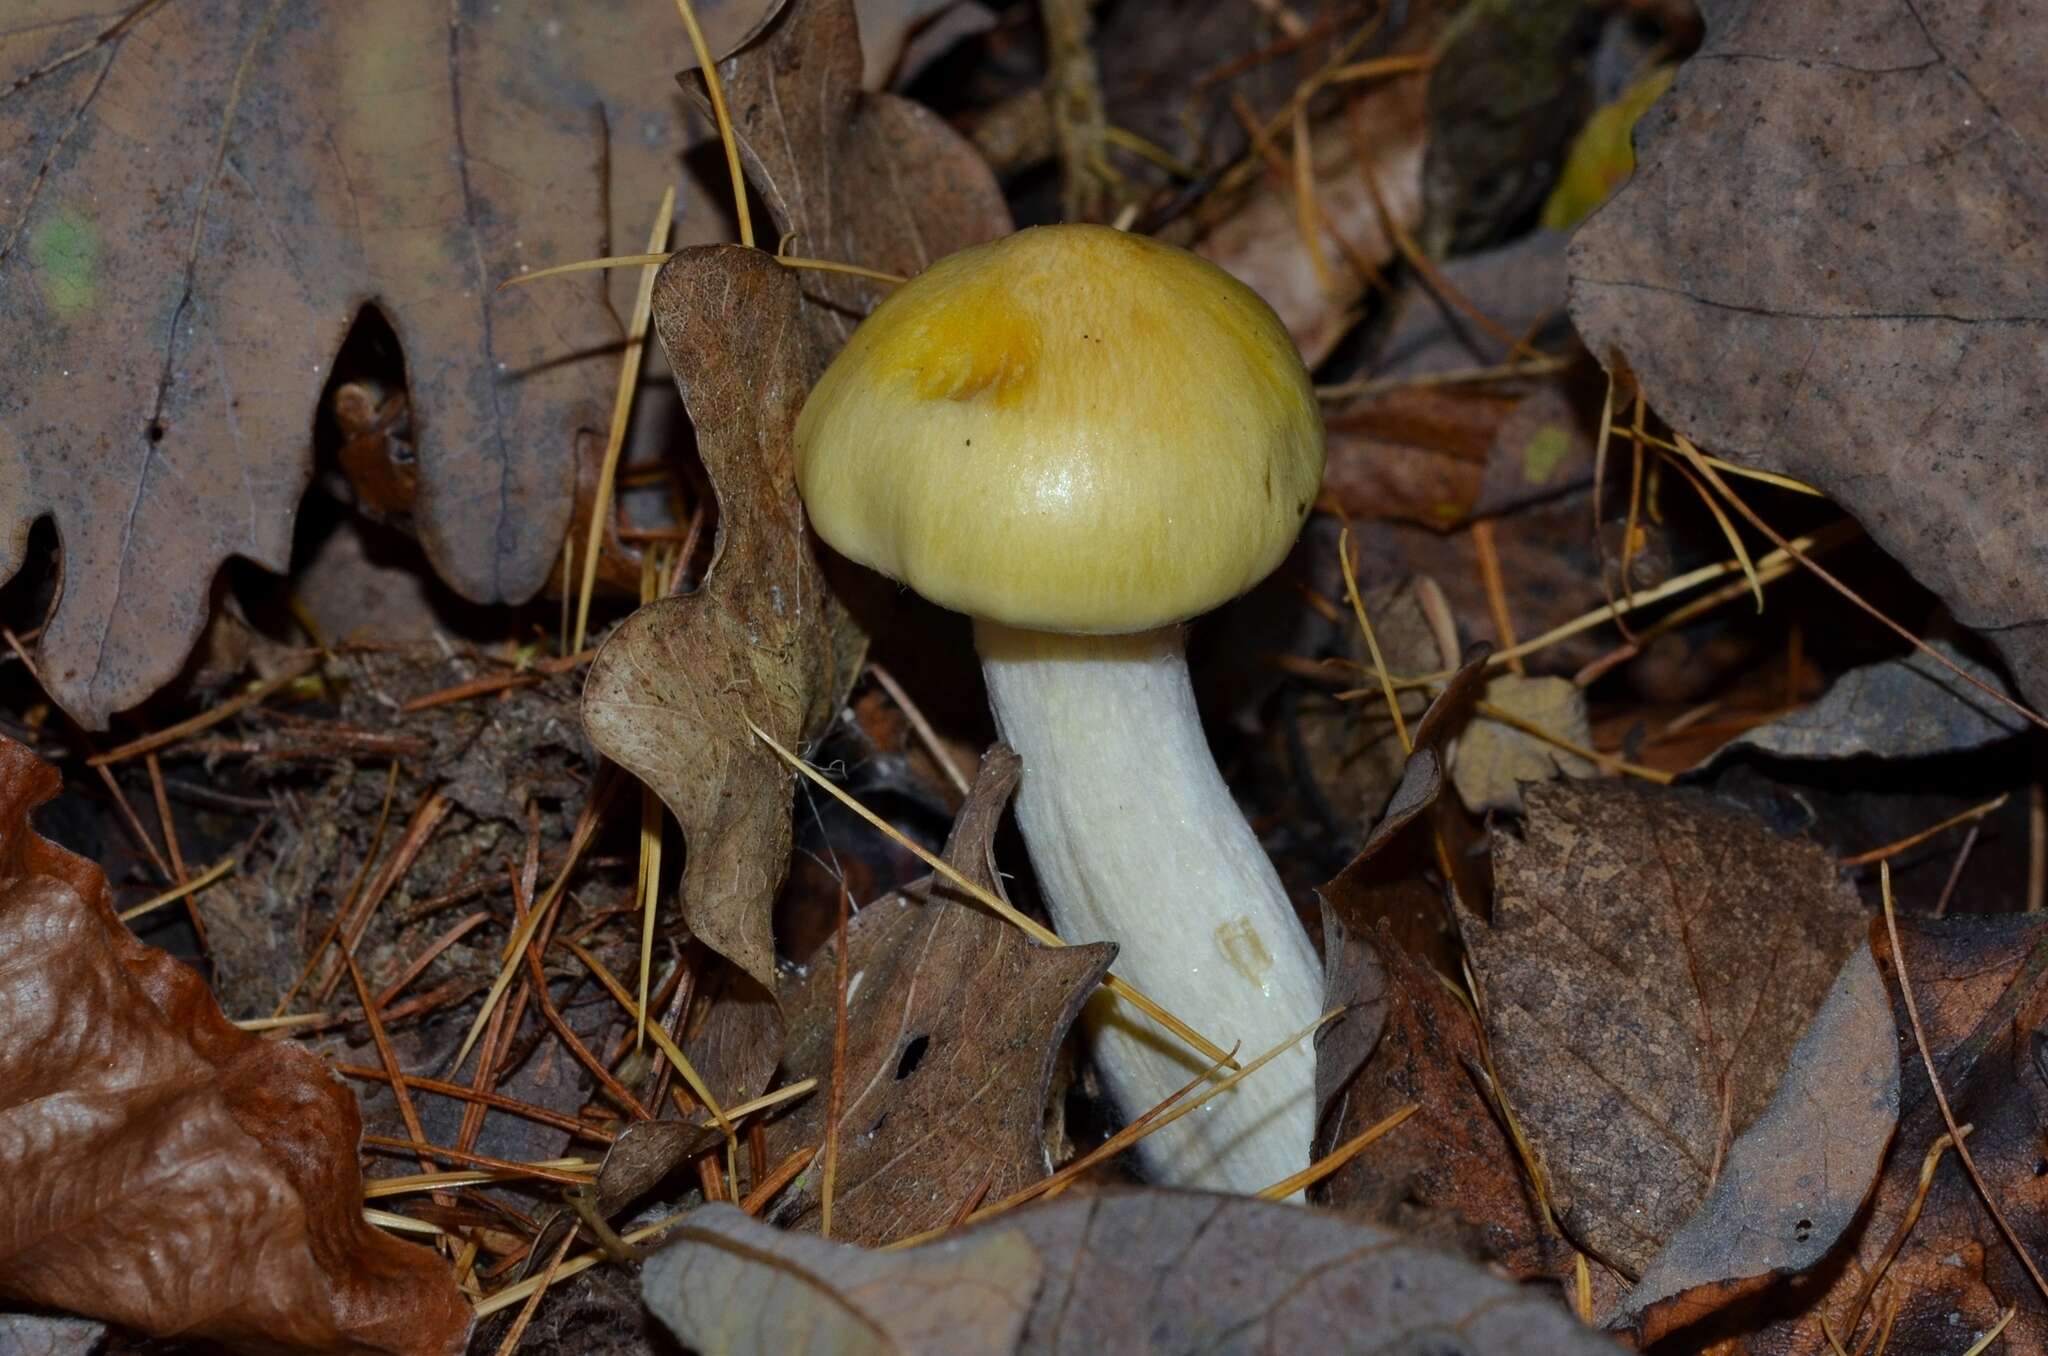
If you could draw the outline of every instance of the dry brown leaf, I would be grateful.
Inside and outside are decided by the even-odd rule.
[[[698,434],[699,452],[717,493],[720,518],[717,553],[703,588],[645,606],[607,640],[592,664],[583,695],[584,724],[596,746],[657,791],[681,825],[688,847],[680,898],[691,931],[768,988],[776,984],[769,907],[787,869],[793,789],[786,770],[748,728],[750,721],[792,748],[815,737],[834,713],[844,674],[857,664],[858,646],[812,555],[794,482],[792,439],[796,417],[812,375],[812,347],[801,326],[797,278],[765,253],[730,245],[685,249],[662,268],[654,292],[654,322]]]
[[[1559,1221],[1583,1248],[1634,1277],[1701,1202],[1733,1142],[1765,1107],[1799,1038],[1865,926],[1866,912],[1827,854],[1811,844],[1778,838],[1762,822],[1704,793],[1615,781],[1565,782],[1529,788],[1524,834],[1494,830],[1496,887],[1491,924],[1466,914],[1461,920],[1503,1089],[1544,1166]]]
[[[1252,287],[1279,314],[1311,369],[1327,357],[1356,320],[1371,280],[1359,264],[1380,268],[1395,256],[1396,244],[1383,225],[1371,189],[1376,185],[1389,214],[1407,231],[1421,222],[1427,74],[1395,76],[1365,93],[1340,118],[1312,127],[1315,213],[1323,228],[1313,237],[1325,270],[1319,272],[1300,224],[1300,200],[1293,175],[1270,166],[1242,205],[1205,235],[1195,250]]]
[[[1921,1213],[1859,1318],[1853,1313],[1858,1295],[1897,1232],[1917,1191],[1927,1153],[1945,1130],[1901,1001],[1886,928],[1880,920],[1871,927],[1872,945],[1885,969],[1896,1044],[1903,1067],[1898,1130],[1873,1197],[1844,1242],[1819,1269],[1757,1298],[1739,1349],[1762,1356],[1825,1356],[1834,1350],[1821,1321],[1848,1350],[1870,1342],[1888,1309],[1897,1304],[1888,1352],[1963,1352],[1990,1330],[2009,1306],[2018,1310],[1995,1350],[2034,1352],[2048,1349],[2048,1304],[2026,1274],[1953,1151],[1942,1156]],[[2043,1070],[2043,1021],[2048,1018],[2048,927],[2032,916],[1898,920],[1906,965],[1934,1059],[1958,1123],[1975,1126],[1967,1142],[1989,1189],[2037,1261],[2048,1254],[2048,1167],[2041,1151],[2040,1128],[2048,1108],[2048,1070]],[[1683,1349],[1693,1333],[1731,1327],[1741,1316],[1716,1313],[1748,1287],[1704,1287],[1676,1296],[1645,1316],[1645,1330],[1657,1334],[1706,1315],[1710,1322],[1672,1338]]]
[[[1775,1278],[1811,1269],[1829,1253],[1854,1221],[1876,1182],[1898,1122],[1900,1066],[1889,998],[1869,947],[1856,947],[1801,1040],[1767,1109],[1730,1149],[1725,1168],[1697,1213],[1674,1234],[1621,1304],[1620,1316],[1633,1321],[1662,1308],[1636,1331],[1641,1341],[1654,1341],[1673,1326],[1674,1317],[1697,1318],[1705,1293],[1722,1303],[1754,1292]]]
[[[114,913],[100,868],[49,843],[28,826],[29,811],[58,793],[60,775],[18,743],[0,738],[0,1151],[10,1185],[0,1196],[0,1299],[68,1310],[155,1335],[208,1338],[240,1351],[321,1353],[451,1353],[463,1350],[472,1315],[443,1259],[365,1224],[356,1156],[361,1124],[353,1097],[319,1060],[299,1048],[243,1033],[227,1022],[196,972],[134,939]]]
[[[835,1238],[874,1245],[944,1225],[975,1192],[998,1200],[1046,1175],[1045,1110],[1059,1044],[1116,955],[1113,943],[1044,948],[952,890],[927,881],[864,907],[849,921],[846,1094],[841,1114],[833,1216]],[[820,1091],[769,1130],[769,1160],[822,1143],[827,1132],[838,982],[836,940],[814,955],[807,978],[784,997],[791,1035],[785,1065],[792,1077],[819,1076]],[[998,889],[990,855],[995,831],[1021,770],[1017,755],[1000,743],[990,750],[946,848],[948,864],[986,889]],[[779,1215],[782,1222],[816,1226],[821,1174],[814,1169],[785,1195]]]
[[[1313,1149],[1320,1157],[1411,1103],[1421,1108],[1394,1131],[1327,1179],[1316,1202],[1501,1267],[1518,1278],[1567,1277],[1573,1265],[1573,1249],[1546,1224],[1527,1173],[1484,1087],[1484,1064],[1476,1018],[1438,973],[1400,946],[1383,923],[1372,952],[1382,959],[1384,1026],[1376,1049],[1329,1106]]]
[[[788,864],[792,788],[787,772],[746,729],[751,720],[790,748],[811,742],[837,711],[859,668],[864,638],[818,573],[794,481],[791,436],[809,385],[877,293],[875,284],[834,273],[796,274],[757,250],[686,250],[665,266],[655,288],[654,324],[684,397],[720,507],[719,542],[708,580],[697,593],[644,607],[613,635],[594,662],[585,692],[585,724],[596,746],[654,787],[680,822],[689,845],[683,888],[684,915],[693,932],[771,991],[776,983],[769,911]],[[860,90],[861,60],[852,0],[791,0],[758,41],[719,67],[751,177],[805,255],[835,256],[882,270],[914,273],[939,256],[1007,231],[1009,217],[987,169],[965,141],[921,105]]]
[[[1891,759],[1933,756],[1976,749],[2026,731],[2026,724],[2012,709],[1998,704],[1946,667],[1916,650],[1902,657],[1853,669],[1839,676],[1817,702],[1735,737],[1702,764],[1710,767],[1747,748],[1786,758],[1828,760],[1868,756]],[[2007,690],[2001,677],[1941,639],[1928,643],[1948,660],[1999,691]]]
[[[949,253],[1002,236],[1012,228],[1008,209],[987,165],[970,143],[930,110],[905,98],[862,91],[863,60],[853,0],[791,0],[758,44],[720,66],[748,179],[766,200],[793,252],[910,277]],[[810,272],[803,278],[806,323],[817,342],[819,371],[889,285],[839,273]],[[693,75],[685,88],[701,88]]]
[[[1189,1352],[1456,1352],[1478,1356],[1613,1356],[1609,1340],[1582,1327],[1552,1300],[1460,1260],[1377,1228],[1301,1208],[1254,1199],[1165,1190],[1115,1189],[1033,1204],[936,1243],[900,1252],[870,1253],[768,1230],[724,1206],[701,1209],[678,1232],[685,1236],[648,1265],[647,1297],[684,1340],[711,1346],[728,1334],[746,1339],[734,1351],[834,1350],[826,1336],[864,1352]],[[764,1314],[785,1346],[761,1346]],[[935,1348],[896,1335],[911,1324]],[[844,1289],[856,1281],[869,1289],[850,1301]],[[976,1273],[968,1259],[986,1259],[988,1274]]]
[[[686,1346],[729,1356],[845,1353],[849,1356],[1002,1356],[1015,1350],[1043,1265],[1033,1247],[1015,1232],[997,1229],[901,1252],[869,1252],[771,1228],[726,1205],[711,1205],[697,1211],[667,1238],[674,1240],[644,1266],[641,1288],[647,1304]]]
[[[230,554],[285,569],[298,499],[310,473],[313,417],[336,350],[363,303],[380,306],[403,343],[419,458],[418,528],[433,564],[460,593],[480,601],[523,600],[541,586],[561,552],[578,433],[606,428],[631,279],[495,292],[496,284],[524,268],[602,252],[607,228],[630,240],[644,232],[685,137],[667,83],[686,41],[671,9],[623,0],[584,6],[525,0],[450,10],[393,0],[333,6],[298,0],[210,5],[202,23],[177,4],[106,5],[62,0],[0,37],[0,360],[10,380],[0,403],[0,578],[21,567],[30,522],[53,514],[64,546],[62,594],[41,641],[41,670],[60,705],[94,729],[175,674],[206,619],[212,577]]]
[[[1464,806],[1475,814],[1496,810],[1520,813],[1524,786],[1561,777],[1589,777],[1598,770],[1590,760],[1481,712],[1466,727],[1451,758],[1452,781]],[[1507,673],[1494,676],[1486,686],[1483,701],[1552,734],[1585,746],[1593,742],[1584,691],[1568,679],[1556,677],[1528,677]]]
[[[1703,0],[1708,39],[1639,126],[1636,178],[1582,227],[1572,247],[1573,315],[1591,350],[1632,367],[1657,410],[1702,446],[1744,464],[1789,474],[1829,492],[1962,621],[1993,639],[2036,708],[2048,703],[2048,458],[2044,456],[2040,350],[2048,320],[2040,281],[2047,273],[2048,141],[2048,28],[2019,0],[1966,5],[1905,0],[1772,6]]]

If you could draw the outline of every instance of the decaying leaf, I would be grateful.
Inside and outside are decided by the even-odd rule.
[[[1948,669],[1917,650],[1905,656],[1854,669],[1837,678],[1818,702],[1738,736],[1707,760],[1710,766],[1745,748],[1796,759],[1841,759],[1864,755],[1894,759],[1937,755],[1976,749],[2026,730],[2025,722],[2009,708],[1996,703]],[[2002,692],[2006,685],[1996,673],[1969,659],[1948,642],[1937,640],[1928,642],[1952,663]]]
[[[1702,0],[1708,40],[1639,126],[1640,166],[1633,181],[1581,229],[1572,247],[1573,319],[1597,356],[1631,366],[1656,410],[1705,448],[1747,465],[1786,473],[1824,489],[1961,619],[1995,642],[2035,707],[2048,700],[2048,455],[2044,455],[2040,348],[2048,319],[2040,281],[2048,272],[2048,169],[2041,148],[2048,131],[2048,30],[2021,0],[1965,5],[1892,0],[1775,6]]]
[[[1258,1199],[1165,1190],[1115,1189],[1034,1204],[935,1243],[899,1252],[870,1253],[765,1229],[726,1207],[706,1207],[684,1224],[681,1239],[648,1264],[647,1298],[686,1342],[731,1336],[733,1351],[828,1350],[822,1335],[856,1340],[860,1352],[1101,1352],[1272,1351],[1459,1352],[1477,1356],[1595,1356],[1615,1349],[1539,1292],[1521,1289],[1466,1262],[1368,1225]],[[764,1316],[787,1346],[760,1346]],[[940,1317],[958,1322],[951,1332],[932,1333]],[[814,1332],[819,1345],[794,1345]]]
[[[1866,912],[1827,854],[1809,844],[1779,838],[1757,820],[1703,793],[1614,781],[1562,782],[1529,788],[1524,836],[1497,827],[1494,838],[1495,892],[1492,922],[1460,918],[1504,1091],[1545,1167],[1559,1221],[1583,1247],[1625,1274],[1636,1275],[1699,1203],[1722,1168],[1729,1146],[1764,1110],[1797,1041],[1864,927]]]
[[[1730,1149],[1722,1172],[1696,1214],[1673,1235],[1622,1303],[1619,1315],[1647,1342],[1702,1314],[1708,1296],[1718,1305],[1752,1292],[1776,1278],[1805,1271],[1824,1259],[1851,1226],[1876,1182],[1898,1122],[1900,1068],[1889,998],[1869,947],[1855,947],[1799,1044],[1768,1107]]]
[[[1589,777],[1597,770],[1589,760],[1480,711],[1464,730],[1451,760],[1452,780],[1465,807],[1476,814],[1491,810],[1520,811],[1524,786],[1558,777]],[[1483,698],[1489,705],[1548,732],[1586,747],[1592,741],[1584,691],[1568,679],[1556,677],[1525,677],[1509,673],[1495,676],[1488,684]]]
[[[1484,1066],[1476,1017],[1439,974],[1399,945],[1383,923],[1375,944],[1365,943],[1382,964],[1379,979],[1384,1021],[1377,1046],[1328,1107],[1313,1150],[1320,1157],[1411,1103],[1420,1107],[1393,1132],[1327,1179],[1317,1203],[1505,1268],[1518,1278],[1566,1276],[1572,1265],[1572,1250],[1544,1220],[1531,1181],[1483,1085]]]
[[[614,633],[593,662],[584,692],[584,722],[594,744],[657,791],[680,823],[688,846],[682,889],[684,915],[692,931],[766,987],[776,983],[768,910],[788,864],[792,786],[780,762],[748,730],[750,720],[792,748],[815,737],[834,710],[852,638],[811,552],[793,472],[793,427],[813,371],[813,349],[801,325],[797,278],[765,253],[732,245],[685,249],[662,268],[654,292],[654,322],[698,434],[699,452],[717,492],[720,520],[717,554],[703,588],[644,607]]]
[[[833,1233],[842,1240],[875,1245],[945,1224],[975,1192],[997,1200],[1047,1174],[1043,1122],[1058,1045],[1116,955],[1113,943],[1044,948],[953,891],[930,880],[862,908],[849,922],[846,1079],[834,1193]],[[806,979],[784,998],[791,1031],[785,1065],[792,1077],[819,1076],[820,1091],[769,1131],[769,1159],[822,1143],[827,1130],[838,986],[836,941],[814,956]],[[947,862],[984,888],[997,889],[990,853],[994,833],[1022,767],[1015,753],[999,744],[990,750],[947,846]],[[783,1197],[782,1223],[815,1225],[821,1175],[815,1168]]]
[[[21,568],[30,522],[53,514],[63,542],[61,597],[41,640],[40,668],[55,699],[94,729],[175,674],[206,619],[212,577],[230,554],[282,571],[288,563],[296,504],[310,474],[314,412],[337,347],[363,304],[378,305],[403,343],[419,453],[418,529],[435,568],[466,597],[521,601],[540,587],[561,552],[578,433],[605,429],[631,278],[604,285],[494,291],[524,266],[601,253],[607,221],[628,237],[645,230],[685,136],[667,81],[687,43],[671,9],[627,0],[570,6],[525,0],[451,10],[392,0],[333,6],[298,0],[211,5],[200,23],[176,3],[116,7],[62,0],[0,36],[0,349],[0,578]]]
[[[758,44],[720,66],[749,180],[761,193],[795,252],[910,277],[944,255],[1002,236],[1011,229],[1010,215],[989,168],[972,146],[932,111],[910,100],[862,90],[863,61],[854,0],[791,0]],[[887,284],[839,273],[812,272],[803,277],[806,322],[817,343],[820,368],[887,289]]]
[[[1359,307],[1373,279],[1365,269],[1378,269],[1393,257],[1396,247],[1375,206],[1374,189],[1402,230],[1413,230],[1421,221],[1427,75],[1419,73],[1394,77],[1362,96],[1347,115],[1311,128],[1314,166],[1313,219],[1319,223],[1311,244],[1301,227],[1302,213],[1296,180],[1268,174],[1239,209],[1208,232],[1195,249],[1251,287],[1275,309],[1311,367],[1323,361],[1358,318]],[[1411,41],[1425,41],[1420,23]]]
[[[107,880],[96,866],[43,840],[29,827],[28,813],[60,789],[59,774],[19,744],[0,738],[0,1157],[7,1165],[7,1189],[0,1193],[0,1299],[73,1311],[150,1334],[208,1338],[243,1351],[329,1353],[459,1353],[471,1327],[470,1309],[441,1258],[365,1224],[356,1152],[361,1125],[354,1099],[320,1061],[301,1049],[241,1032],[225,1020],[197,973],[133,938],[113,912]]]
[[[836,711],[858,670],[863,638],[825,585],[811,550],[793,474],[791,434],[811,382],[877,294],[877,284],[828,272],[797,276],[763,252],[687,250],[665,265],[655,290],[654,324],[686,402],[721,510],[717,553],[704,588],[642,609],[613,635],[594,662],[585,691],[585,722],[594,744],[656,789],[681,823],[689,847],[683,889],[684,916],[695,933],[769,990],[776,985],[769,908],[787,867],[792,791],[787,772],[746,729],[750,719],[790,748],[811,741]],[[751,178],[804,251],[909,274],[943,255],[1007,231],[1008,213],[986,167],[962,138],[920,105],[860,90],[861,60],[852,0],[790,0],[759,41],[719,66]]]
[[[1001,1356],[1015,1350],[1044,1266],[1036,1250],[1014,1230],[987,1230],[902,1252],[869,1252],[771,1228],[724,1204],[703,1207],[668,1237],[676,1240],[645,1264],[641,1288],[648,1306],[690,1348],[739,1356],[783,1356],[792,1352],[847,1353],[851,1356]]]
[[[1885,927],[1880,920],[1871,926],[1872,945],[1884,969],[1902,1070],[1899,1124],[1875,1194],[1845,1240],[1818,1269],[1753,1302],[1764,1304],[1761,1321],[1741,1338],[1743,1350],[1763,1356],[1828,1356],[1838,1340],[1846,1350],[1874,1347],[1876,1332],[1891,1314],[1889,1352],[1965,1351],[1991,1329],[2009,1307],[2018,1310],[1997,1348],[2021,1353],[2048,1349],[2048,1305],[1985,1209],[1981,1197],[1952,1150],[1937,1163],[1917,1220],[1900,1241],[1906,1212],[1917,1195],[1928,1154],[1946,1129],[1912,1036]],[[2048,1012],[2048,925],[2031,916],[1898,920],[1907,969],[1936,1066],[1958,1123],[1974,1127],[1966,1140],[1988,1188],[2036,1260],[2048,1252],[2048,1169],[2043,1169],[2039,1129],[2048,1106],[2048,1070],[2043,1070],[2041,1029]],[[1648,1314],[1642,1331],[1651,1336],[1720,1309],[1730,1296],[1710,1286],[1675,1296]],[[1896,1240],[1898,1250],[1873,1287],[1872,1275]]]

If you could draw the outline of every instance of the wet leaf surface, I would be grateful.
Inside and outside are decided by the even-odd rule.
[[[1758,820],[1702,793],[1601,781],[1548,783],[1528,790],[1523,834],[1494,830],[1495,893],[1492,923],[1461,917],[1502,1087],[1546,1169],[1559,1221],[1588,1251],[1626,1274],[1637,1275],[1675,1229],[1696,1209],[1734,1141],[1763,1111],[1798,1039],[1865,925],[1865,910],[1828,855],[1811,845],[1779,838]]]
[[[740,1351],[780,1349],[758,1345],[764,1312],[785,1344],[811,1331],[864,1339],[852,1350],[914,1352],[934,1349],[890,1327],[944,1318],[954,1325],[948,1349],[985,1352],[1329,1350],[1334,1337],[1346,1351],[1464,1351],[1476,1356],[1576,1356],[1613,1352],[1610,1341],[1580,1326],[1553,1303],[1465,1262],[1366,1225],[1277,1203],[1185,1192],[1117,1189],[1035,1204],[946,1239],[902,1252],[866,1253],[768,1230],[721,1206],[701,1211],[683,1226],[683,1238],[648,1265],[647,1298],[687,1342],[737,1333]],[[934,1275],[949,1282],[937,1297],[927,1290]]]
[[[684,138],[665,83],[686,43],[671,10],[622,0],[570,7],[529,0],[449,11],[391,0],[335,8],[302,0],[217,5],[198,23],[177,3],[114,10],[73,0],[0,39],[0,304],[0,365],[12,378],[0,400],[0,577],[21,569],[30,522],[53,514],[63,539],[61,599],[41,642],[41,668],[55,698],[95,729],[175,675],[205,621],[214,574],[231,554],[279,571],[287,566],[296,507],[312,468],[311,426],[336,350],[363,303],[376,304],[403,343],[418,446],[417,524],[433,564],[456,590],[478,601],[523,600],[539,589],[561,552],[578,433],[606,428],[622,328],[605,283],[493,291],[522,268],[600,253],[607,220],[626,236],[643,232]]]
[[[1044,948],[943,884],[927,881],[861,908],[849,921],[846,1081],[834,1192],[833,1235],[845,1241],[876,1245],[944,1224],[975,1194],[997,1201],[1046,1175],[1045,1110],[1058,1046],[1115,956],[1113,943]],[[818,1076],[821,1087],[794,1114],[775,1123],[769,1135],[770,1160],[825,1141],[839,978],[836,940],[816,953],[806,979],[785,998],[791,1033],[785,1064],[792,1077]],[[1021,768],[1007,745],[991,748],[947,846],[948,863],[988,890],[998,888],[990,854],[994,835]],[[821,1172],[814,1167],[783,1199],[777,1215],[786,1225],[817,1226]]]
[[[28,813],[59,790],[58,773],[12,740],[0,740],[0,1150],[11,1186],[0,1198],[0,1295],[13,1302],[55,1307],[148,1333],[207,1338],[239,1351],[331,1353],[458,1353],[467,1339],[472,1315],[442,1258],[365,1224],[356,1152],[362,1124],[352,1097],[321,1061],[298,1048],[240,1032],[226,1021],[197,973],[135,940],[113,913],[107,880],[96,866],[47,842],[29,827]]]
[[[1980,5],[1914,0],[1773,7],[1703,0],[1707,42],[1639,125],[1639,172],[1574,239],[1572,317],[1597,356],[1632,367],[1657,411],[1706,449],[1744,464],[1786,473],[1825,490],[1962,620],[1994,641],[2037,708],[2048,698],[2048,477],[2038,350],[2048,318],[2041,285],[2048,200],[2048,87],[2034,76],[2048,60],[2048,31],[2012,0]]]

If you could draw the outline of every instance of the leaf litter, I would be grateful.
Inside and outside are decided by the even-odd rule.
[[[275,585],[231,566],[200,667],[108,742],[67,724],[47,571],[0,587],[0,720],[67,773],[42,822],[107,870],[106,894],[152,939],[204,964],[227,1011],[273,1044],[322,1052],[357,1094],[370,1219],[433,1247],[479,1319],[470,1349],[667,1350],[633,1277],[677,1329],[779,1348],[799,1333],[862,1350],[1172,1345],[1219,1331],[1290,1344],[1455,1342],[1475,1352],[1609,1348],[1960,1351],[2039,1342],[2036,940],[2020,911],[2048,896],[2048,811],[2024,718],[1974,684],[2027,694],[2029,677],[1952,646],[1951,580],[1891,566],[1801,485],[1735,479],[1749,448],[1711,443],[1654,358],[1565,323],[1563,234],[1532,228],[1572,143],[1590,157],[1574,216],[1619,178],[1613,125],[1698,31],[1672,7],[1407,8],[1383,25],[1369,4],[1117,5],[1078,25],[1066,0],[1011,8],[746,0],[702,8],[766,253],[710,245],[729,223],[687,165],[680,240],[651,306],[697,445],[677,454],[652,385],[606,439],[617,347],[541,344],[590,387],[596,413],[521,449],[561,474],[541,507],[602,536],[593,595],[495,615],[437,598],[404,531],[447,423],[440,386],[490,369],[414,342],[399,373],[332,392],[343,448],[304,507],[338,545]],[[1307,1209],[1133,1187],[1132,1140],[1209,1089],[1124,1124],[1067,1027],[1109,959],[1097,947],[1040,948],[982,907],[1031,922],[1037,891],[1001,813],[1000,751],[960,817],[961,769],[990,736],[956,627],[812,549],[787,474],[787,430],[812,376],[894,277],[1065,200],[1214,251],[1267,287],[1319,359],[1333,451],[1325,501],[1285,572],[1196,630],[1191,652],[1221,763],[1325,951],[1332,1019],[1317,1037],[1320,1122]],[[605,191],[561,194],[554,233],[493,217],[481,237],[526,239],[533,267],[608,252],[678,169],[673,69],[692,65],[672,11],[649,4],[612,29],[649,38],[592,84],[621,158]],[[623,334],[633,273],[504,292],[583,325]],[[584,184],[593,166],[574,98],[507,163],[537,183]],[[59,25],[73,74],[161,29],[146,5],[117,29]],[[1670,172],[1654,128],[1735,57],[1710,48],[1645,117],[1644,182]],[[959,132],[1001,116],[1039,140],[990,172]],[[854,811],[792,782],[747,722],[868,804]],[[1821,564],[1941,657],[1865,622],[1798,558]],[[581,687],[590,737],[662,790],[683,829],[586,744],[571,707]],[[1592,215],[1571,260],[1641,209],[1642,183]],[[1872,39],[1808,14],[1753,43]],[[566,584],[590,557],[542,533],[526,544]],[[74,1342],[42,1314],[0,1321],[1,1341]],[[1894,874],[1904,964],[1869,919]],[[586,61],[590,46],[523,11],[529,37]],[[261,182],[237,139],[212,191]],[[917,878],[942,838],[965,887]],[[1918,1061],[1921,1030],[1954,1116],[1941,1112]],[[356,620],[352,593],[419,588]],[[62,513],[26,550],[76,544]],[[244,321],[201,287],[215,327]],[[250,520],[291,513],[295,487]]]

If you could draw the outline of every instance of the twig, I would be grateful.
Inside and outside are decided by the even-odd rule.
[[[299,656],[277,676],[259,683],[214,708],[164,729],[88,758],[87,765],[95,768],[108,766],[142,754],[157,751],[223,721],[296,681],[313,668],[320,656],[316,654]]]

